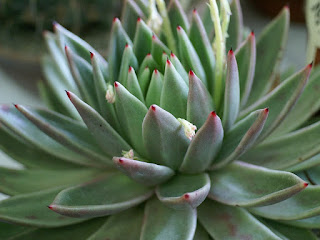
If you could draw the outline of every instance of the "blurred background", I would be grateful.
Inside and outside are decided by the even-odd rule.
[[[42,40],[42,31],[47,30],[52,31],[52,21],[55,20],[68,29],[82,37],[97,49],[105,56],[107,51],[108,33],[113,18],[121,15],[120,10],[122,1],[117,0],[0,0],[0,103],[18,103],[26,105],[42,106],[37,89],[37,83],[41,78],[41,72],[40,61],[41,55],[44,50],[44,44]],[[244,24],[258,36],[263,27],[279,12],[284,5],[290,2],[291,16],[291,24],[289,34],[288,43],[285,54],[282,67],[292,66],[299,69],[305,65],[307,37],[307,33],[303,15],[303,0],[272,0],[267,1],[249,0],[240,0],[243,12]],[[0,165],[9,165],[13,167],[20,167],[14,163],[0,152]],[[196,1],[188,0],[180,0],[186,5],[190,3],[190,12]]]

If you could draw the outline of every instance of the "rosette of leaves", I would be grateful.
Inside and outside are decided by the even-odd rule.
[[[2,105],[0,112],[2,150],[26,167],[22,171],[1,167],[0,190],[11,197],[0,202],[0,239],[114,239],[169,240],[250,239],[317,239],[314,230],[320,228],[320,202],[319,173],[320,153],[319,122],[310,123],[311,116],[320,108],[319,92],[320,82],[317,69],[311,74],[311,63],[293,75],[286,73],[280,75],[280,84],[274,87],[274,82],[278,75],[278,67],[287,38],[289,22],[289,10],[286,6],[263,31],[256,41],[254,33],[244,34],[239,0],[232,1],[230,8],[226,1],[221,1],[219,9],[215,1],[209,2],[212,23],[194,10],[189,21],[178,0],[172,0],[167,9],[161,0],[147,2],[127,0],[121,21],[114,18],[108,58],[104,58],[88,44],[58,24],[54,24],[54,32],[45,35],[48,50],[43,59],[43,69],[46,79],[40,86],[42,94],[50,109],[40,109],[19,105]],[[209,35],[213,27],[214,31],[213,45]],[[232,45],[234,50],[225,51]]]

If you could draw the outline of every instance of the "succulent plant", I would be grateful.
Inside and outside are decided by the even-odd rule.
[[[20,171],[1,167],[0,190],[11,197],[0,202],[0,239],[95,239],[157,240],[254,239],[317,239],[316,230],[320,228],[320,189],[317,185],[320,181],[320,122],[313,123],[312,115],[319,109],[320,71],[316,68],[310,76],[312,64],[292,75],[287,72],[279,75],[279,66],[288,33],[289,21],[289,8],[285,7],[263,31],[256,42],[254,32],[245,35],[239,1],[233,0],[230,5],[224,0],[219,5],[213,0],[209,2],[209,15],[205,12],[201,14],[194,10],[189,21],[178,0],[172,0],[167,9],[163,0],[149,1],[127,0],[121,20],[114,18],[107,61],[88,44],[58,24],[54,23],[54,33],[44,34],[48,50],[42,61],[45,80],[40,86],[44,98],[51,110],[17,105],[13,106],[3,105],[0,110],[1,149],[26,167]],[[214,41],[210,36],[214,28]]]

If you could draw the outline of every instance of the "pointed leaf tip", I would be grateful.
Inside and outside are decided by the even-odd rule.
[[[195,7],[193,10],[193,14],[196,14],[197,13],[197,9]]]
[[[252,30],[250,34],[252,37],[255,37],[255,34],[253,30]]]
[[[13,104],[15,108],[19,110],[19,106],[17,104]]]
[[[128,73],[132,72],[133,69],[132,66],[129,66],[128,72],[130,72]]]
[[[53,209],[53,206],[52,205],[48,205],[50,206],[46,206],[51,210]]]
[[[177,26],[177,30],[179,31],[183,28],[181,26]]]
[[[154,33],[152,36],[153,41],[154,40],[158,39],[157,38]]]
[[[194,76],[195,74],[194,73],[190,68],[189,74],[190,76]]]
[[[308,67],[311,69],[313,66],[313,60],[309,65],[308,63]]]
[[[158,74],[158,70],[156,69],[154,69],[154,73],[157,74]]]
[[[152,111],[156,111],[156,109],[155,105],[153,105],[150,107]]]
[[[90,54],[91,60],[94,56],[94,53],[92,52],[90,52]]]
[[[168,58],[167,60],[167,65],[170,66],[171,64],[171,62]]]
[[[118,22],[116,21],[120,21],[118,17],[114,17],[113,19],[113,23]]]
[[[67,95],[70,100],[71,100],[71,95],[69,91],[65,90]]]
[[[306,181],[304,184],[305,189],[308,185],[309,185]]]
[[[139,16],[137,19],[137,22],[141,22],[141,18]]]
[[[234,53],[232,47],[230,48],[232,49],[230,49],[228,54],[231,55],[235,54]]]
[[[114,87],[118,87],[118,83],[116,82],[114,82]]]
[[[215,111],[213,111],[209,114],[211,114],[211,116],[216,117],[217,115]]]
[[[174,59],[175,55],[172,51],[170,55],[172,59],[173,57]]]

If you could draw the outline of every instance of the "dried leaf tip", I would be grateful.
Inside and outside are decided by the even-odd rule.
[[[71,100],[71,95],[69,91],[65,90],[67,95],[70,100]]]

